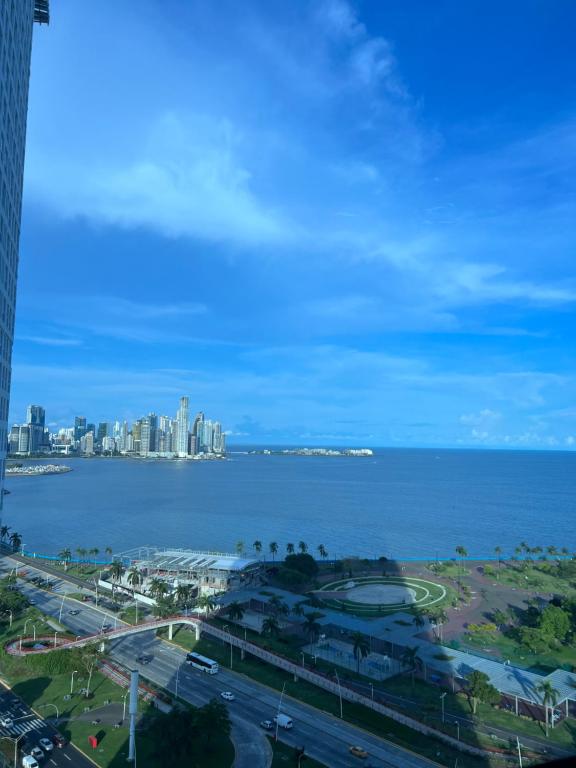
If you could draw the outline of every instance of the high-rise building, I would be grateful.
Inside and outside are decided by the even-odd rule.
[[[225,438],[222,430],[222,426],[220,422],[213,422],[212,439],[212,452],[219,454],[223,454],[225,451]]]
[[[87,430],[87,422],[86,417],[80,416],[76,416],[74,423],[74,440],[79,441],[86,434]]]
[[[94,434],[91,430],[80,438],[80,451],[85,454],[90,455],[94,454]]]
[[[177,419],[176,452],[179,457],[185,457],[188,455],[189,445],[188,437],[189,429],[189,397],[180,397],[180,407],[177,413]]]
[[[96,438],[98,444],[102,445],[103,439],[109,436],[110,432],[110,428],[108,422],[100,422],[97,429]]]
[[[48,23],[49,19],[48,0],[18,0],[18,2],[0,2],[0,246],[0,304],[2,308],[0,315],[0,511],[3,503],[3,486],[7,440],[7,420],[8,416],[18,260],[27,112],[33,22]]]
[[[26,423],[30,425],[38,425],[44,428],[45,424],[45,410],[42,406],[34,405],[29,405],[27,408],[27,414]]]

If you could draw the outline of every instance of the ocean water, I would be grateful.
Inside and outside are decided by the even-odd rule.
[[[454,556],[455,547],[462,544],[472,556],[492,555],[497,544],[510,553],[520,541],[545,547],[552,544],[576,549],[575,515],[576,487],[576,453],[381,449],[371,458],[271,456],[231,453],[229,461],[199,462],[117,459],[61,459],[75,470],[64,475],[8,478],[5,485],[10,492],[4,499],[3,522],[22,534],[26,551],[54,553],[65,547],[112,547],[115,552],[142,545],[175,546],[233,552],[236,542],[278,541],[282,553],[287,542],[306,541],[311,550],[322,544],[334,558],[347,555],[428,558]]]

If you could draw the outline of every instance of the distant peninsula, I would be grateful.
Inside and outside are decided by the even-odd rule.
[[[5,471],[6,476],[30,476],[66,473],[72,471],[72,468],[65,465],[55,464],[47,464],[45,465],[16,465],[8,466]]]
[[[358,457],[368,457],[373,456],[373,451],[367,448],[357,449],[356,448],[344,449],[310,448],[293,448],[291,449],[260,449],[250,450],[248,454],[269,455],[287,455],[310,456],[335,456]]]

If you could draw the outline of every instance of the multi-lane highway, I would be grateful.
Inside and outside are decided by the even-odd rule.
[[[279,693],[245,677],[222,668],[217,675],[207,675],[185,664],[185,652],[173,645],[156,638],[154,631],[111,641],[109,646],[112,658],[129,668],[139,668],[143,676],[195,705],[202,705],[225,690],[233,691],[236,700],[228,705],[232,721],[241,729],[252,728],[255,735],[260,721],[273,718],[279,707]],[[358,745],[368,752],[369,760],[363,763],[378,768],[430,768],[431,762],[332,716],[285,696],[282,702],[282,710],[294,720],[294,731],[279,733],[281,740],[293,746],[304,746],[308,754],[331,768],[348,768],[361,762],[349,753],[350,745]],[[20,582],[20,589],[30,597],[41,611],[56,618],[61,615],[61,621],[76,634],[89,634],[99,632],[104,622],[114,623],[114,618],[89,603],[80,605],[61,599],[64,593],[72,589],[65,581],[52,579],[55,584],[53,593],[45,592],[28,583]],[[253,740],[254,753],[246,764],[252,766],[266,766],[268,751],[262,736]],[[143,654],[151,655],[152,659],[147,665],[140,665],[136,659]],[[4,569],[10,570],[16,563],[6,558]],[[79,610],[79,613],[71,614],[69,610]]]
[[[28,752],[32,747],[38,746],[40,738],[47,738],[51,741],[56,731],[47,721],[41,718],[35,713],[17,696],[10,690],[0,689],[0,713],[2,717],[8,717],[13,721],[9,728],[0,726],[0,738],[17,741],[17,749],[25,744],[24,752]],[[93,763],[71,745],[67,745],[62,748],[54,748],[46,757],[44,764],[47,768],[93,768]]]

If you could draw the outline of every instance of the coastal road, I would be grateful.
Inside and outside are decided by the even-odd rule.
[[[222,668],[216,676],[207,675],[186,665],[184,651],[173,645],[158,639],[152,631],[110,642],[110,656],[128,668],[139,668],[144,677],[174,693],[178,690],[178,695],[195,705],[202,705],[225,690],[233,691],[237,699],[229,705],[231,719],[241,727],[256,726],[264,719],[271,719],[278,710],[280,696],[277,692],[246,677]],[[367,764],[376,768],[426,768],[434,763],[318,710],[285,696],[281,710],[294,719],[294,728],[292,732],[280,731],[279,736],[282,741],[293,746],[304,746],[308,755],[333,768],[349,768],[360,763],[348,751],[351,745],[362,746],[370,756]],[[72,616],[66,603],[62,613],[62,621],[74,634],[88,634],[100,631],[104,620],[114,624],[114,617],[87,604],[73,604],[79,613]],[[62,594],[45,592],[27,583],[19,582],[20,590],[34,601],[40,611],[57,618],[62,605]],[[135,661],[143,652],[154,657],[149,664],[142,666]],[[438,744],[439,760],[442,756],[442,746]],[[69,588],[56,585],[55,590]]]

